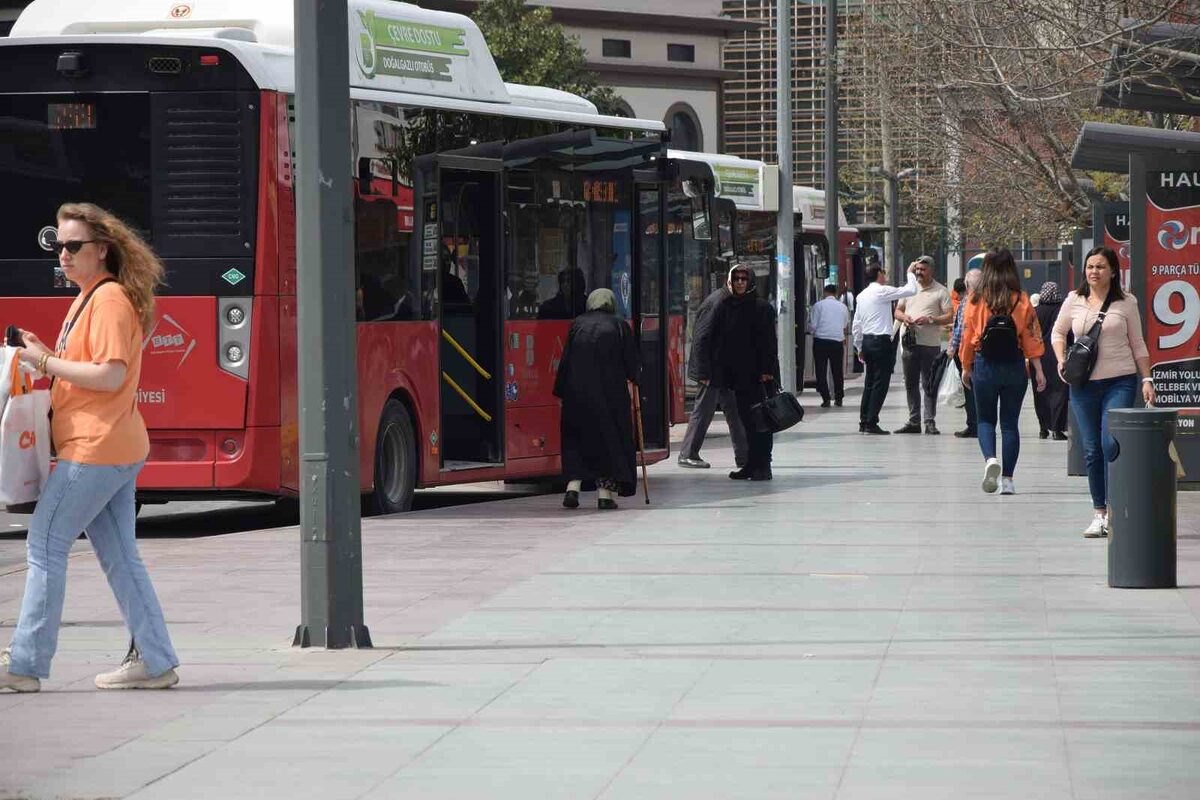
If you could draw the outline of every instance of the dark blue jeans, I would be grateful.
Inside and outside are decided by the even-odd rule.
[[[1002,463],[1002,477],[1013,477],[1020,450],[1019,416],[1025,394],[1029,384],[1025,361],[991,361],[980,355],[975,358],[972,373],[972,388],[976,402],[977,436],[983,456],[987,459],[996,457],[996,428],[999,421],[1003,448]]]
[[[1133,407],[1140,381],[1135,373],[1106,379],[1088,381],[1082,388],[1070,388],[1070,400],[1078,425],[1084,451],[1090,492],[1094,509],[1105,509],[1107,502],[1107,466],[1115,458],[1114,443],[1109,433],[1108,410]]]

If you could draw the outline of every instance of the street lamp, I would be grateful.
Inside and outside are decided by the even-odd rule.
[[[870,167],[869,173],[883,177],[888,183],[888,198],[887,202],[889,227],[889,251],[887,255],[893,278],[897,279],[900,274],[899,266],[900,256],[898,215],[899,201],[899,181],[918,175],[918,168],[914,167],[892,172],[881,167]]]

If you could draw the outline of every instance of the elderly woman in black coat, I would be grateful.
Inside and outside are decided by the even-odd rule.
[[[596,482],[599,509],[617,509],[613,495],[630,496],[636,492],[636,453],[628,382],[637,383],[639,365],[636,344],[628,324],[615,315],[615,297],[609,289],[597,289],[588,296],[585,313],[576,318],[571,328],[556,378],[554,394],[562,400],[561,433],[563,475],[569,480],[563,503],[565,508],[577,508],[583,481]]]
[[[1056,440],[1066,440],[1069,394],[1067,385],[1059,376],[1057,368],[1057,358],[1050,344],[1050,335],[1064,300],[1056,282],[1046,282],[1041,286],[1039,303],[1035,310],[1041,329],[1046,352],[1041,358],[1046,384],[1044,391],[1034,393],[1034,405],[1039,424],[1039,438],[1045,439],[1051,437]]]

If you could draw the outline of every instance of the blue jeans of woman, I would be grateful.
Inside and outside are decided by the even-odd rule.
[[[139,554],[135,538],[135,482],[142,463],[114,466],[91,465],[60,460],[52,473],[37,504],[27,536],[27,579],[19,619],[12,641],[9,672],[46,679],[56,650],[64,603],[69,549],[82,531],[86,531],[116,599],[126,625],[136,642],[149,674],[155,677],[178,665],[156,594]]]
[[[1088,381],[1082,388],[1070,388],[1070,402],[1075,414],[1084,451],[1089,487],[1094,509],[1105,509],[1107,505],[1107,466],[1115,457],[1115,444],[1109,433],[1108,410],[1133,407],[1139,384],[1136,373],[1123,376]]]
[[[1001,430],[1002,454],[1002,476],[1013,477],[1020,450],[1019,415],[1029,382],[1024,360],[1006,361],[992,361],[977,354],[972,371],[972,388],[976,402],[977,436],[984,459],[995,458],[997,453],[996,432],[998,422]]]

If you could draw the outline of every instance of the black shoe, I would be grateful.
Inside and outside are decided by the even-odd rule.
[[[931,422],[925,423],[924,432],[927,435],[939,435],[940,432],[935,423]]]
[[[751,478],[754,472],[744,467],[729,473],[729,478],[735,480],[747,480]]]
[[[822,401],[820,405],[821,408],[829,408],[831,404],[829,399],[825,397]]]
[[[962,430],[954,432],[954,436],[957,438],[976,438],[977,434],[976,429],[968,427]]]
[[[921,426],[913,423],[909,423],[894,431],[897,434],[921,434]]]
[[[563,508],[574,509],[579,507],[579,493],[576,491],[566,491],[563,501]]]
[[[864,434],[869,435],[890,435],[889,431],[883,429],[877,425],[867,425],[860,431]]]
[[[834,401],[835,406],[840,407],[844,406],[843,405],[843,401],[840,397]]]
[[[1051,435],[1051,439],[1055,441],[1067,441],[1068,437],[1066,433],[1059,431],[1053,431]]]
[[[749,479],[752,481],[768,481],[772,480],[773,476],[770,469],[766,469],[764,470],[757,470],[751,473]]]
[[[678,465],[683,468],[702,469],[709,469],[711,464],[699,458],[690,458],[680,457],[678,460]]]
[[[1049,437],[1049,431],[1045,429],[1041,429],[1038,434],[1038,438],[1044,440]]]
[[[601,510],[614,510],[618,508],[617,504],[614,500],[606,498],[602,498],[598,500],[598,508]]]

